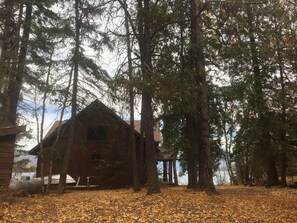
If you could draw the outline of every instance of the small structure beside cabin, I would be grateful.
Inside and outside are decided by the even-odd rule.
[[[123,120],[110,109],[98,100],[96,100],[76,115],[77,125],[76,132],[74,140],[74,146],[72,149],[68,174],[76,181],[78,185],[96,185],[100,188],[114,188],[127,187],[132,185],[132,148],[130,130],[129,124]],[[49,161],[50,153],[54,162],[52,174],[59,174],[62,166],[62,157],[68,142],[69,124],[69,120],[62,123],[59,137],[56,144],[55,142],[57,135],[57,128],[60,122],[56,122],[50,130],[44,140],[44,174],[46,177],[49,173]],[[137,155],[137,162],[140,176],[145,176],[144,155],[143,147],[140,146],[141,136],[139,132],[135,130],[132,134],[135,134]],[[40,144],[38,144],[28,153],[32,155],[38,155],[40,151]],[[38,178],[41,173],[40,171],[41,161],[38,157],[36,175]]]
[[[177,155],[175,150],[174,149],[166,148],[162,146],[158,148],[157,160],[161,162],[163,162],[163,174],[162,172],[163,178],[163,182],[166,183],[166,182],[171,184],[178,185],[177,169],[176,167]]]
[[[0,190],[5,190],[8,186],[11,178],[13,165],[14,155],[14,149],[15,145],[16,135],[26,130],[26,126],[18,126],[14,127],[10,127],[0,128]]]
[[[156,147],[160,148],[159,147],[159,145],[161,142],[161,133],[159,123],[157,123],[159,122],[155,123],[154,130],[154,139]],[[134,123],[134,127],[137,132],[140,133],[141,127],[141,120],[135,120]],[[130,126],[130,121],[128,121],[127,122]]]

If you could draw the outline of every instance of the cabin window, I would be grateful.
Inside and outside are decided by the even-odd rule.
[[[87,140],[94,141],[103,141],[107,139],[107,127],[105,126],[89,126],[87,132]]]
[[[101,159],[101,155],[96,153],[92,153],[94,154],[91,154],[91,160],[94,161],[100,161]]]

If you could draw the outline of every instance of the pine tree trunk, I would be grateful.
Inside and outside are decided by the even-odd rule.
[[[154,127],[153,114],[151,103],[152,100],[151,95],[148,90],[144,90],[143,93],[142,104],[143,102],[145,112],[146,113],[142,114],[142,119],[144,123],[145,143],[146,166],[147,172],[147,194],[150,195],[155,194],[160,192],[160,188],[158,179],[157,166],[156,168],[157,163],[156,154],[156,148],[154,142],[153,125]]]
[[[8,0],[3,3],[3,17],[5,17],[5,21],[3,23],[4,27],[0,37],[1,48],[0,63],[0,101],[1,105],[0,110],[0,126],[6,126],[10,123],[8,123],[6,112],[7,114],[7,91],[9,80],[12,74],[12,67],[17,67],[17,59],[14,60],[13,56],[16,51],[15,49],[17,45],[16,40],[19,38],[13,38],[17,36],[15,27],[16,25],[14,19],[14,3]]]
[[[48,181],[45,192],[46,194],[50,194],[50,190],[52,181],[52,175],[53,165],[53,161],[51,158],[49,161],[49,168],[48,177]]]
[[[145,154],[144,137],[144,124],[141,120],[140,127],[140,135],[141,135],[139,143],[140,143],[140,171],[139,169],[140,174],[139,174],[141,185],[144,185],[146,182],[147,177],[146,174],[147,171],[146,170]],[[143,104],[141,107],[141,114],[143,114],[144,113],[143,108]]]
[[[163,161],[163,182],[167,182],[168,181],[167,172],[167,161]]]
[[[68,97],[70,90],[72,80],[73,72],[73,67],[70,72],[68,84],[65,97],[63,103],[61,112],[59,122],[59,124],[57,128],[57,132],[54,144],[53,143],[52,149],[56,149],[56,144],[57,146],[58,141],[60,138],[61,132],[61,128],[62,122],[64,115],[64,111],[65,111],[68,98]],[[50,157],[49,167],[49,171],[48,182],[46,189],[46,194],[49,194],[50,192],[52,180],[52,174],[53,164],[53,159],[54,158]]]
[[[281,187],[286,187],[287,185],[286,177],[287,177],[286,171],[287,169],[287,159],[286,154],[287,153],[284,152],[280,153],[279,158],[280,156],[280,160],[281,174]]]
[[[197,158],[197,152],[192,149],[188,151],[187,152],[187,161],[188,179],[188,184],[187,188],[192,189],[197,189],[198,183],[198,170],[197,163],[198,165]]]
[[[132,84],[129,87],[129,97],[130,117],[130,125],[131,145],[132,162],[133,180],[133,188],[134,192],[140,191],[139,170],[137,160],[137,153],[136,148],[134,120],[134,90]],[[125,21],[126,35],[127,47],[128,67],[128,71],[129,81],[132,82],[133,76],[132,56],[130,55],[132,54],[131,47],[130,33],[128,16],[127,5],[126,0],[123,0],[125,15]]]
[[[191,9],[192,13],[192,42],[194,49],[193,58],[193,73],[198,91],[197,94],[198,100],[197,109],[198,113],[199,133],[198,138],[199,136],[199,187],[211,191],[215,191],[212,174],[212,163],[210,153],[210,139],[208,121],[209,121],[208,112],[207,90],[206,87],[206,77],[205,66],[204,49],[203,22],[200,15],[202,8],[203,4],[201,0],[192,0],[192,5]]]
[[[197,136],[198,132],[197,123],[197,118],[194,117],[194,114],[190,114],[186,115],[186,135],[188,139],[190,144],[190,148],[187,149],[186,154],[187,167],[188,175],[188,186],[186,186],[190,189],[197,189],[198,183],[198,147]]]
[[[142,120],[144,129],[145,141],[146,171],[147,169],[147,194],[151,195],[160,192],[160,188],[158,179],[156,154],[156,146],[155,148],[153,129],[154,125],[154,121],[152,105],[152,101],[153,93],[149,85],[152,79],[153,70],[152,67],[152,59],[151,54],[152,50],[151,45],[151,35],[150,2],[149,0],[138,0],[138,39],[140,51],[141,63],[141,69],[144,82],[148,85],[143,89],[142,96]]]
[[[248,18],[248,22],[249,28],[248,32],[251,47],[250,50],[251,50],[252,64],[254,76],[254,85],[256,96],[255,100],[257,105],[257,107],[259,114],[259,125],[261,133],[260,134],[259,150],[265,151],[265,158],[264,156],[265,161],[264,162],[266,166],[267,182],[267,186],[279,185],[277,172],[275,164],[275,158],[273,154],[273,149],[271,145],[271,139],[269,131],[269,118],[266,106],[265,105],[265,100],[263,94],[263,88],[262,86],[263,76],[261,73],[259,60],[256,45],[256,40],[254,34],[254,28],[252,10],[250,6],[248,5],[246,10]]]
[[[53,52],[52,50],[50,57],[50,61],[46,78],[45,89],[42,102],[42,112],[40,128],[40,161],[41,159],[40,168],[41,179],[42,189],[42,194],[46,193],[45,192],[44,183],[44,153],[43,155],[44,149],[44,142],[43,138],[44,126],[45,115],[46,107],[47,91],[48,92],[50,76],[52,64],[52,58]]]
[[[4,77],[4,89],[6,89],[6,83],[8,84],[7,89],[8,90],[4,90],[2,97],[2,104],[0,121],[0,125],[5,126],[12,126],[16,125],[17,115],[17,106],[22,85],[25,69],[26,56],[27,54],[29,36],[31,31],[32,11],[32,3],[26,3],[26,12],[23,29],[23,34],[21,40],[20,50],[19,51],[17,65],[16,64],[16,59],[10,58],[9,54],[14,56],[19,43],[9,37],[8,40],[8,46],[3,46],[3,52],[1,52],[1,62],[5,60],[7,64],[10,64],[10,60],[15,62],[9,67],[5,64],[0,64],[0,76]],[[5,29],[7,29],[7,35],[10,34],[18,40],[16,31],[18,29],[12,18],[7,19]],[[5,7],[7,7],[8,12],[10,16],[14,5],[8,1],[5,2]]]
[[[286,129],[285,127],[287,123],[287,115],[286,108],[287,110],[286,96],[285,81],[284,77],[283,58],[281,54],[281,51],[278,40],[277,43],[277,57],[279,68],[280,75],[281,93],[280,101],[281,113],[281,121],[282,125],[280,131],[280,141],[284,142],[288,141],[286,139]],[[281,180],[281,187],[286,187],[287,185],[286,179],[287,173],[287,153],[286,148],[281,148],[281,151],[279,155],[280,166]],[[280,29],[279,32],[283,32]]]
[[[174,185],[176,186],[180,185],[178,183],[178,178],[176,164],[176,159],[174,159],[173,162],[173,167],[174,181]]]
[[[171,159],[169,162],[169,182],[172,183],[173,183],[173,167]]]

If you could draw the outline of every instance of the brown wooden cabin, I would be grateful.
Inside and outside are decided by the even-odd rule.
[[[68,174],[76,180],[80,179],[79,185],[87,185],[87,177],[90,181],[90,185],[97,185],[103,188],[118,188],[132,186],[132,171],[130,126],[111,110],[98,100],[96,100],[88,106],[77,115],[77,125],[74,146],[72,149]],[[54,149],[54,144],[57,134],[57,127],[59,123],[57,122],[44,139],[44,154],[45,160],[44,175],[47,176],[49,171],[49,159],[46,158],[50,150],[54,155],[53,175],[60,173],[63,153],[68,141],[69,121],[61,124],[61,133]],[[136,142],[137,156],[139,171],[144,170],[143,165],[143,151],[140,151],[140,141],[141,137],[138,131],[134,131]],[[38,144],[28,153],[32,155],[37,155],[40,150],[40,144]],[[38,159],[36,177],[40,176],[40,159]]]
[[[14,151],[16,136],[17,134],[25,131],[27,127],[23,126],[18,126],[14,127],[10,127],[0,128],[0,190],[3,190],[7,188],[9,184],[11,178],[13,165],[14,155]]]

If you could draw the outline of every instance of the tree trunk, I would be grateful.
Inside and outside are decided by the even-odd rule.
[[[163,161],[163,182],[168,182],[167,171],[167,161]]]
[[[130,125],[131,145],[132,162],[133,180],[133,188],[134,192],[140,191],[139,170],[137,162],[137,158],[136,143],[135,138],[134,117],[134,90],[132,84],[130,84],[129,89],[129,96],[130,116]],[[131,52],[132,54],[131,47],[130,33],[128,16],[127,5],[126,0],[123,0],[125,15],[126,40],[127,42],[127,49],[128,65],[128,69],[129,81],[132,82],[133,76],[133,70]]]
[[[186,132],[186,136],[189,141],[189,148],[187,148],[186,153],[187,168],[188,174],[188,186],[186,187],[193,189],[197,189],[198,183],[198,146],[197,137],[198,131],[197,124],[197,118],[193,117],[196,115],[192,114],[188,114],[187,116],[186,114],[186,126],[185,130]]]
[[[280,76],[281,92],[280,102],[281,112],[281,121],[282,125],[280,129],[280,141],[283,142],[287,141],[286,138],[286,129],[285,127],[287,123],[286,117],[287,117],[286,111],[287,107],[286,98],[286,93],[284,76],[283,59],[282,57],[280,45],[278,41],[277,42],[277,59],[279,67]],[[285,147],[283,146],[279,155],[281,179],[281,187],[286,187],[287,185],[286,179],[287,173],[287,152]],[[282,31],[279,27],[279,32],[281,33]]]
[[[66,108],[66,104],[68,99],[68,97],[70,90],[72,79],[73,71],[73,67],[70,72],[70,74],[67,88],[65,97],[63,103],[61,112],[59,122],[59,124],[57,128],[57,132],[54,144],[53,143],[52,149],[55,149],[58,141],[60,137],[62,121],[64,116],[64,112]],[[50,157],[49,167],[49,171],[48,182],[46,189],[46,194],[49,194],[50,192],[51,185],[52,181],[52,174],[53,164],[53,159],[54,158]]]
[[[173,167],[171,159],[169,162],[169,182],[172,183],[173,183],[173,176],[172,171],[173,173]]]
[[[174,181],[175,186],[178,186],[178,178],[176,164],[176,159],[174,159],[173,162],[173,167]]]
[[[7,120],[5,120],[6,115],[5,115],[7,96],[6,97],[9,79],[11,75],[12,63],[17,65],[17,61],[13,61],[13,52],[16,52],[15,47],[16,49],[16,39],[12,38],[17,36],[15,27],[16,25],[14,19],[14,3],[8,0],[3,3],[3,17],[5,17],[5,21],[3,23],[4,28],[0,37],[1,48],[0,63],[0,101],[2,105],[1,109],[0,118],[0,126],[7,126]]]
[[[60,179],[59,184],[57,190],[58,193],[63,193],[66,183],[66,178],[68,173],[68,169],[70,161],[71,153],[73,145],[74,145],[76,128],[76,119],[77,101],[78,79],[79,58],[80,36],[81,19],[80,17],[79,8],[80,0],[75,0],[75,40],[74,63],[73,85],[72,99],[71,102],[72,103],[71,114],[70,122],[68,143],[66,148],[65,149],[65,153],[63,159],[63,163],[62,168],[60,174]]]
[[[25,70],[25,66],[28,44],[29,36],[31,31],[32,11],[32,3],[28,3],[26,6],[26,13],[24,23],[23,31],[23,35],[21,39],[21,43],[19,52],[18,56],[17,67],[16,64],[16,59],[10,58],[9,54],[14,55],[18,46],[18,42],[9,38],[8,42],[8,46],[3,48],[3,52],[1,54],[1,62],[4,61],[8,64],[13,61],[14,61],[10,68],[5,65],[0,65],[1,69],[0,70],[1,74],[0,75],[4,77],[4,87],[2,82],[1,84],[4,91],[2,96],[2,100],[1,117],[0,125],[5,126],[12,126],[16,125],[17,115],[17,106],[22,85]],[[16,32],[18,28],[14,23],[12,18],[8,18],[7,27],[7,32],[17,39],[18,34]],[[13,3],[7,3],[10,1],[6,1],[4,6],[8,7],[7,9],[9,13],[13,8]],[[7,80],[8,82],[7,90],[5,92]],[[16,69],[9,69],[13,67]]]
[[[151,95],[148,90],[144,90],[143,95],[142,102],[144,106],[145,113],[143,114],[142,115],[142,119],[144,123],[145,143],[145,148],[147,176],[147,194],[150,195],[155,194],[160,192],[160,188],[158,179],[157,166],[156,152],[156,148],[154,142],[153,125],[154,127],[153,117],[153,113],[151,103],[152,100]]]
[[[42,102],[42,112],[40,128],[40,161],[41,159],[40,168],[41,179],[42,189],[42,194],[46,193],[45,192],[44,183],[44,153],[43,155],[44,149],[44,142],[43,138],[44,126],[45,115],[46,107],[47,91],[48,93],[50,75],[51,71],[52,63],[52,56],[54,51],[52,50],[50,57],[50,62],[46,78],[45,89]]]
[[[265,100],[263,94],[263,88],[262,86],[263,76],[261,73],[259,60],[256,45],[256,40],[254,34],[254,30],[252,10],[248,4],[247,9],[248,22],[249,28],[248,32],[251,48],[250,46],[252,61],[252,67],[254,75],[254,85],[256,96],[255,102],[256,100],[257,107],[259,114],[259,127],[261,132],[260,135],[260,146],[259,150],[265,151],[265,158],[264,156],[265,161],[264,162],[266,166],[267,180],[267,186],[273,186],[278,184],[278,177],[275,164],[275,158],[273,154],[273,149],[271,145],[271,139],[269,131],[269,118],[267,113],[267,109],[265,105]]]
[[[223,151],[223,157],[226,163],[226,165],[228,173],[230,179],[230,183],[231,185],[235,184],[236,179],[235,181],[234,172],[232,166],[232,162],[231,158],[232,152],[231,153],[232,145],[232,137],[229,136],[234,134],[231,132],[228,133],[227,127],[227,123],[225,119],[223,121],[223,132],[225,144],[225,151]],[[227,105],[225,102],[224,108],[224,112],[228,112],[227,109]]]
[[[152,65],[152,60],[151,33],[150,4],[150,0],[138,0],[138,38],[139,46],[140,50],[141,68],[143,79],[147,86],[143,88],[142,97],[142,120],[144,128],[145,142],[146,167],[147,171],[147,194],[151,195],[160,192],[160,188],[158,180],[158,176],[156,162],[156,146],[155,148],[153,129],[154,125],[154,121],[152,105],[152,101],[153,93],[149,85],[152,79],[153,72]]]
[[[286,154],[287,153],[283,152],[281,154],[280,152],[279,158],[280,158],[281,176],[281,187],[286,187],[287,185],[286,176],[287,176],[286,172],[287,166],[287,159]]]
[[[146,160],[145,156],[144,133],[144,124],[141,120],[140,127],[140,135],[141,135],[139,143],[140,143],[140,171],[139,169],[140,175],[140,181],[143,186],[146,182],[147,177],[146,174],[146,164],[145,160]],[[141,107],[141,114],[143,114],[144,113],[143,108],[143,104]]]
[[[193,74],[197,88],[198,103],[197,106],[198,115],[199,131],[198,138],[199,136],[199,187],[211,191],[216,191],[213,183],[212,164],[210,153],[210,139],[208,121],[209,121],[208,112],[208,103],[207,98],[206,79],[205,64],[204,51],[203,22],[200,16],[203,4],[201,0],[192,0],[191,8],[192,16],[192,43],[194,48],[193,57]]]

